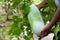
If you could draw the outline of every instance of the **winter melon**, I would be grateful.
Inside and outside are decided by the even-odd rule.
[[[44,27],[44,21],[43,20],[40,12],[36,6],[37,5],[32,4],[30,7],[30,11],[28,15],[28,19],[32,29],[33,33],[36,33],[34,34],[39,35],[41,31]]]

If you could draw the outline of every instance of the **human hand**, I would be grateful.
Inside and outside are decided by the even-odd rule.
[[[42,38],[48,35],[50,31],[50,25],[48,24],[46,25],[45,26],[41,32],[40,36],[39,34],[38,36],[41,38]]]

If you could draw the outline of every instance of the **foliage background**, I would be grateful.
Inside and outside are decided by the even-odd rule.
[[[8,11],[8,13],[7,12],[5,16],[2,16],[1,14],[0,20],[1,24],[3,21],[6,22],[4,21],[8,22],[6,20],[6,15],[8,18],[7,14],[8,16],[9,15],[10,20],[11,19],[10,23],[5,25],[4,26],[4,27],[0,29],[0,36],[4,35],[3,36],[4,40],[9,40],[12,38],[10,37],[17,37],[18,39],[19,40],[19,36],[24,38],[26,40],[31,40],[32,39],[33,40],[33,35],[30,25],[28,21],[27,16],[29,12],[30,7],[29,6],[33,3],[40,3],[42,1],[40,0],[35,1],[37,0],[0,0],[0,8],[3,8],[3,10]],[[48,4],[41,8],[40,11],[42,13],[43,19],[46,25],[47,21],[51,21],[52,17],[53,17],[57,7],[56,6],[54,3],[54,0],[47,0],[48,2]],[[60,31],[59,27],[60,29],[60,22],[59,21],[55,23],[57,24],[53,25],[55,26],[54,30],[53,28],[52,31],[55,35],[54,40],[60,40],[60,34],[59,36]],[[5,4],[9,4],[10,5],[8,9],[9,10],[6,10],[5,5]],[[23,36],[20,35],[21,33],[22,35]],[[8,36],[8,39],[7,38]]]

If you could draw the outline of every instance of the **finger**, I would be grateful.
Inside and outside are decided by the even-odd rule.
[[[48,32],[43,32],[38,36],[41,38],[42,38],[48,35]]]

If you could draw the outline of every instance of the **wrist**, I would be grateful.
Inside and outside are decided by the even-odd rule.
[[[50,22],[47,27],[48,30],[51,30],[52,26],[53,28],[54,23]]]
[[[43,1],[43,2],[37,5],[36,5],[38,9],[39,9],[46,5],[48,3],[46,2]]]
[[[42,5],[46,5],[47,3],[47,1],[43,1],[42,4]]]
[[[46,24],[44,28],[43,27],[42,31],[47,31],[51,29],[51,27],[50,23],[48,24]]]

